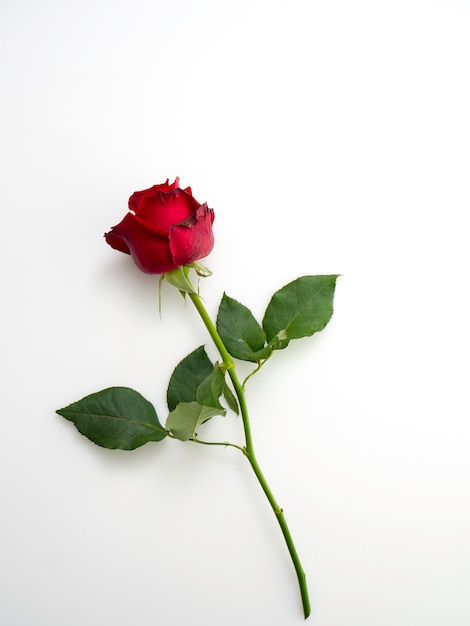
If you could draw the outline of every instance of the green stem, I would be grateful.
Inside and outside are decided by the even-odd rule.
[[[272,508],[281,529],[297,575],[305,618],[310,615],[310,604],[305,575],[282,509],[278,504],[260,468],[254,451],[250,425],[244,389],[238,378],[233,361],[222,340],[200,297],[197,293],[188,293],[221,356],[225,367],[230,377],[239,402],[245,436],[245,447],[241,449],[247,458]]]
[[[282,532],[296,572],[301,596],[305,619],[310,615],[310,603],[305,573],[303,569],[285,517],[282,509],[278,504],[264,476],[253,452],[249,453],[245,453],[263,490],[273,510]]]
[[[236,373],[233,360],[226,348],[222,340],[199,295],[195,293],[189,293],[189,296],[198,312],[221,356],[225,367],[230,377],[239,402],[245,435],[246,449],[251,450],[253,445],[252,442],[251,430],[244,391]]]

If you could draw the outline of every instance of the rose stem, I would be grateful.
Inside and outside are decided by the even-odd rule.
[[[245,437],[245,446],[242,450],[249,462],[272,508],[281,529],[297,575],[305,618],[310,615],[310,604],[305,575],[282,509],[277,502],[263,474],[256,458],[253,446],[250,424],[244,390],[238,378],[233,361],[222,340],[200,297],[197,293],[188,293],[221,356],[225,367],[230,377],[239,402]]]

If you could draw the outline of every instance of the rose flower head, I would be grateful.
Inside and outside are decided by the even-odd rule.
[[[179,186],[179,180],[177,177],[171,185],[168,179],[165,183],[157,185],[145,190],[136,192],[129,199],[129,212],[122,221],[105,234],[106,241],[112,248],[131,255],[136,264],[143,272],[153,274],[162,274],[196,261],[208,255],[212,250],[214,243],[212,225],[214,218],[214,211],[208,208],[207,203],[200,204],[194,199],[190,186],[182,190]]]

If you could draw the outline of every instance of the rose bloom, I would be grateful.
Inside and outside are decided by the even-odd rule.
[[[171,185],[168,181],[145,190],[136,192],[129,199],[129,212],[122,221],[105,234],[106,241],[112,248],[131,255],[136,264],[144,273],[161,274],[196,261],[208,255],[212,250],[214,243],[212,228],[214,217],[214,211],[208,208],[207,203],[199,204],[192,195],[191,188],[180,189],[178,177]]]

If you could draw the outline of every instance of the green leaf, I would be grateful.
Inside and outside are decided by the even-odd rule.
[[[310,336],[324,328],[331,318],[333,311],[333,299],[337,275],[302,276],[283,287],[274,294],[267,308],[263,321],[263,325],[267,338],[268,344],[274,349],[281,349],[287,346],[290,340]]]
[[[150,441],[159,441],[166,437],[167,432],[160,423],[153,405],[135,390],[124,387],[112,387],[87,396],[77,402],[57,411],[58,414],[73,422],[79,431],[93,442],[105,448],[114,449],[118,448],[128,450],[134,449]]]
[[[199,385],[212,373],[213,365],[205,351],[204,346],[200,346],[181,361],[176,367],[170,379],[167,394],[167,403],[170,411],[174,410],[180,402],[190,402],[196,400],[196,396]]]
[[[230,388],[227,384],[224,379],[222,391],[224,398],[228,405],[231,410],[237,415],[239,415],[239,408],[237,400]]]
[[[166,428],[171,431],[174,437],[182,441],[186,441],[196,436],[196,431],[199,426],[212,417],[220,414],[221,410],[214,407],[205,406],[196,402],[182,402],[169,414],[166,423]]]
[[[220,395],[221,397],[224,383],[224,373],[221,369],[218,364],[215,364],[210,375],[198,386],[196,393],[196,401],[203,405],[213,407],[222,410],[225,415],[225,411],[219,401]]]
[[[224,294],[219,309],[217,319],[217,330],[230,354],[234,357],[242,360],[255,362],[259,359],[253,354],[260,351],[265,347],[266,337],[265,333],[248,308],[236,300]]]

